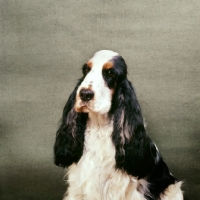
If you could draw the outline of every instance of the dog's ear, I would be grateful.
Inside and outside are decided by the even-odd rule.
[[[117,153],[116,154],[116,160],[119,162],[123,162],[125,154],[124,150],[124,146],[126,143],[130,143],[132,141],[136,138],[140,137],[140,134],[143,135],[144,129],[145,131],[144,126],[143,119],[140,106],[137,99],[135,92],[132,86],[131,82],[126,79],[125,78],[119,85],[116,89],[115,95],[113,99],[114,99],[112,104],[113,108],[112,109],[114,112],[114,128],[112,137],[114,142],[116,146]]]
[[[129,174],[138,176],[142,176],[148,172],[148,166],[152,166],[155,161],[156,154],[156,149],[155,147],[147,135],[146,132],[142,115],[141,108],[138,101],[133,87],[132,86],[131,82],[125,79],[117,86],[114,96],[115,95],[113,99],[111,111],[114,115],[114,126],[112,136],[113,142],[115,146],[116,152],[115,158],[116,162],[116,168],[124,170]]]
[[[82,81],[82,78],[78,83],[74,90],[71,94],[64,108],[60,126],[58,130],[56,135],[56,139],[54,147],[54,161],[56,165],[63,167],[67,167],[74,163],[78,162],[83,153],[84,137],[84,133],[86,125],[86,123],[88,115],[85,113],[77,113],[74,108],[75,101],[76,97],[76,93],[78,88]]]

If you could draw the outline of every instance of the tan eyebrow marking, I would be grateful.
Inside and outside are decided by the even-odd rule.
[[[108,69],[113,68],[113,63],[112,62],[108,62],[103,65],[103,69]]]
[[[90,61],[89,61],[86,63],[88,67],[92,68],[93,63]]]

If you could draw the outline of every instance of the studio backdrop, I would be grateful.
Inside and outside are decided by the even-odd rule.
[[[186,183],[183,188],[186,200],[200,200],[200,1],[174,0],[153,1],[129,0],[124,1],[114,0],[85,0],[81,1],[67,0],[54,1],[50,0],[43,1],[37,0],[0,0],[0,7],[0,200],[60,200],[66,189],[63,178],[64,170],[54,165],[53,160],[53,147],[56,133],[65,103],[81,75],[81,67],[97,50],[108,49],[116,51],[126,60],[129,73],[128,77],[132,82],[141,105],[143,114],[147,123],[148,134],[157,145],[174,176]]]

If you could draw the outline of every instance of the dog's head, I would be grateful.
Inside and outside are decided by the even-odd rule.
[[[76,112],[93,112],[99,114],[103,114],[108,113],[111,107],[113,96],[117,87],[117,84],[120,84],[121,80],[126,78],[127,73],[127,69],[126,64],[122,57],[117,53],[112,51],[106,50],[102,50],[96,53],[89,61],[84,64],[82,68],[83,74],[83,80],[77,91],[76,96],[75,108]]]

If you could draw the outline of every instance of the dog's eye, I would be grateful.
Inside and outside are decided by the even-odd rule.
[[[110,69],[106,70],[103,72],[103,74],[104,76],[112,78],[115,77],[115,73]]]
[[[87,75],[90,70],[90,66],[89,68],[86,64],[85,67],[84,65],[82,70],[84,75]]]

